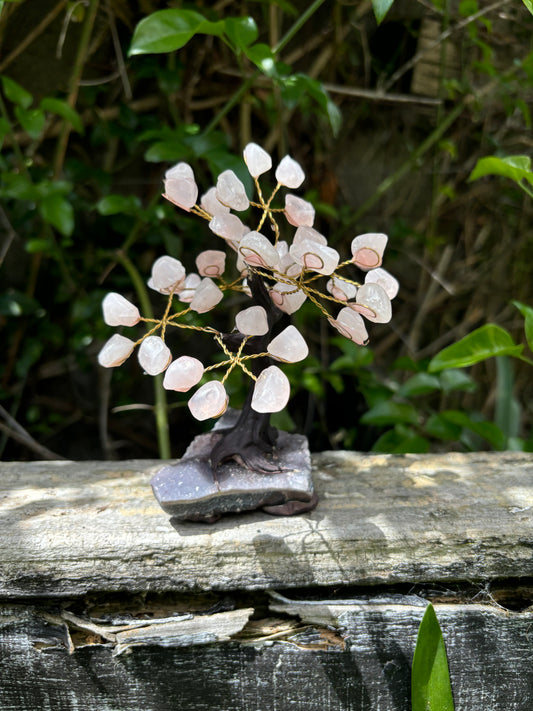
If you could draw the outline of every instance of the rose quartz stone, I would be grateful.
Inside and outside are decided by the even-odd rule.
[[[307,298],[304,292],[291,285],[280,282],[277,282],[269,292],[271,298],[274,304],[282,311],[288,314],[296,313]]]
[[[391,300],[397,296],[399,289],[399,281],[389,273],[389,272],[382,268],[376,268],[366,273],[365,283],[375,283],[383,288]]]
[[[209,223],[209,227],[212,232],[226,240],[234,242],[239,242],[245,231],[245,227],[242,222],[237,216],[230,213],[225,214],[216,214]]]
[[[239,244],[239,252],[247,264],[251,266],[270,268],[275,268],[279,265],[280,257],[275,247],[265,236],[258,232],[252,231],[243,237]]]
[[[329,319],[330,324],[334,326],[342,335],[359,345],[366,345],[368,342],[368,334],[363,320],[361,316],[349,307],[344,307],[339,313],[336,319]]]
[[[385,234],[379,233],[365,233],[354,238],[351,243],[352,261],[361,269],[365,271],[379,267],[382,262],[383,253],[389,238]]]
[[[104,367],[116,367],[122,364],[130,355],[135,347],[135,343],[130,339],[118,334],[114,334],[103,346],[98,355],[98,363]]]
[[[195,205],[198,195],[198,188],[195,181],[192,169],[188,164],[182,162],[165,172],[164,187],[165,191],[163,196],[174,204],[188,211]]]
[[[241,311],[236,315],[235,320],[237,330],[241,333],[248,336],[260,336],[266,334],[269,329],[266,310],[261,306],[257,305],[248,308]]]
[[[220,202],[229,207],[238,211],[246,210],[249,206],[249,201],[243,184],[232,170],[226,170],[219,175],[217,180],[216,193],[217,198]]]
[[[159,336],[148,336],[142,342],[139,347],[138,354],[138,359],[141,366],[146,373],[150,375],[156,375],[164,371],[168,366],[172,358],[170,350]]]
[[[185,279],[186,274],[185,269],[179,260],[167,255],[157,258],[152,267],[151,279],[148,286],[162,293],[170,293],[177,290],[178,288]]]
[[[268,344],[267,349],[268,353],[280,361],[291,363],[299,362],[307,357],[309,350],[305,340],[295,326],[289,325]]]
[[[198,254],[196,258],[196,265],[201,276],[208,277],[217,277],[223,274],[225,267],[225,262],[226,256],[224,252],[217,250],[207,250]]]
[[[180,392],[186,392],[200,381],[204,372],[204,366],[198,359],[188,356],[181,356],[170,364],[166,370],[163,382],[163,387],[168,390],[172,390]]]
[[[270,155],[261,147],[255,143],[248,143],[243,152],[244,159],[251,177],[257,178],[262,174],[270,170],[272,166],[272,161]]]
[[[340,277],[335,276],[331,279],[327,281],[326,287],[327,291],[335,298],[342,301],[346,301],[355,298],[357,291],[356,285],[351,283]]]
[[[391,320],[392,314],[392,309],[390,300],[386,292],[380,285],[372,283],[366,283],[358,289],[356,297],[356,302],[349,304],[351,308],[365,316],[369,320],[378,323],[387,323]]]
[[[138,308],[120,294],[111,291],[103,300],[102,305],[104,319],[105,323],[111,326],[132,326],[138,323],[140,319],[140,314]]]
[[[307,269],[321,274],[328,275],[332,274],[338,265],[340,257],[337,251],[332,248],[315,241],[304,239],[296,244],[293,244],[290,249],[290,254],[296,262]]]
[[[223,297],[223,293],[209,277],[204,278],[196,289],[193,297],[190,303],[190,308],[198,313],[204,313],[209,311],[221,301]]]
[[[288,222],[295,227],[302,226],[312,226],[314,221],[315,211],[312,204],[296,196],[288,194],[285,199],[285,215]]]
[[[199,388],[189,401],[188,406],[194,418],[201,421],[211,418],[219,417],[226,411],[228,403],[228,396],[222,383],[218,381],[210,381]]]
[[[203,210],[204,210],[212,216],[223,215],[229,214],[230,208],[220,202],[216,196],[216,188],[212,187],[201,197],[200,204]]]
[[[253,410],[260,413],[279,412],[286,406],[290,395],[290,385],[287,376],[277,366],[273,365],[263,370],[257,379],[253,392],[251,406]]]
[[[201,282],[201,277],[195,273],[190,273],[186,278],[178,295],[179,300],[184,303],[190,303],[194,296],[196,289]]]
[[[276,180],[282,185],[291,189],[296,189],[302,184],[305,178],[305,174],[299,163],[287,155],[282,159],[277,168],[275,174]]]
[[[303,240],[309,240],[317,242],[324,245],[327,245],[327,241],[326,237],[313,228],[303,225],[298,227],[293,238],[293,244],[297,244]]]

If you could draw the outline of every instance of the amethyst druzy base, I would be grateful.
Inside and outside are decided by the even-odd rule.
[[[165,512],[178,521],[214,522],[224,515],[259,510],[275,515],[287,516],[312,510],[317,504],[311,477],[311,462],[307,439],[302,435],[279,432],[275,450],[271,456],[280,471],[267,474],[252,471],[232,460],[222,463],[213,474],[209,455],[222,434],[216,431],[196,437],[187,450],[183,458],[173,465],[165,466],[153,476],[151,483],[155,497]]]

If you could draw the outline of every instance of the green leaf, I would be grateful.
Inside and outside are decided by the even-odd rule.
[[[475,167],[469,177],[469,182],[488,175],[497,175],[506,177],[512,180],[520,187],[531,195],[529,188],[525,186],[523,180],[533,186],[533,173],[531,170],[531,160],[529,156],[521,155],[499,158],[494,156],[486,157],[479,159]]]
[[[487,324],[472,332],[456,343],[444,349],[431,360],[428,367],[429,372],[438,372],[447,368],[465,367],[495,356],[503,355],[520,356],[524,346],[515,344],[509,333],[502,328],[494,324]]]
[[[457,410],[448,410],[441,413],[442,418],[451,423],[469,430],[489,442],[494,449],[501,450],[505,448],[506,439],[503,433],[494,423],[486,421],[475,420],[464,412]]]
[[[74,228],[74,212],[71,203],[61,195],[56,193],[52,193],[43,198],[40,205],[40,210],[44,219],[56,228],[59,232],[65,236],[70,236]]]
[[[451,422],[441,415],[433,414],[428,419],[424,428],[425,433],[432,437],[443,440],[447,440],[456,441],[460,439],[462,428],[461,426]]]
[[[425,612],[419,628],[412,666],[411,683],[411,711],[454,711],[454,706],[446,652],[443,636],[433,607],[430,603]]]
[[[9,133],[11,128],[10,123],[7,118],[1,117],[0,118],[0,146],[5,136]]]
[[[296,105],[301,101],[303,96],[308,95],[317,103],[328,120],[334,135],[338,135],[342,121],[342,116],[338,108],[330,98],[327,92],[321,83],[305,74],[300,73],[296,73],[280,79],[282,87],[282,98],[290,105]]]
[[[530,307],[518,301],[512,301],[513,305],[517,308],[525,319],[524,324],[525,334],[529,349],[533,352],[533,308]]]
[[[404,403],[397,403],[391,400],[385,400],[378,403],[372,407],[360,418],[360,422],[364,424],[380,425],[393,425],[399,423],[414,424],[418,424],[418,416],[416,410],[412,405]]]
[[[526,7],[533,16],[533,1],[531,0],[523,0],[523,2]]]
[[[260,71],[271,78],[276,78],[278,75],[275,56],[271,49],[268,45],[262,43],[258,43],[248,47],[243,48],[243,50],[250,61],[257,66]]]
[[[222,36],[225,25],[223,21],[215,22],[210,22],[199,13],[191,10],[171,9],[162,9],[154,12],[139,22],[135,29],[129,52],[129,56],[150,53],[165,53],[174,51],[184,46],[195,34],[205,34]]]
[[[15,114],[22,127],[31,138],[35,139],[39,138],[44,128],[46,120],[45,114],[40,108],[36,109],[26,109],[16,106],[15,109]]]
[[[106,196],[97,202],[96,209],[101,215],[124,214],[138,214],[141,204],[140,200],[137,196],[129,195],[127,196],[115,194]]]
[[[373,9],[378,25],[381,23],[395,0],[372,0],[372,5]]]
[[[7,197],[23,200],[35,200],[38,196],[38,190],[27,176],[19,173],[9,172],[1,173],[1,182],[0,195]]]
[[[451,368],[441,372],[439,376],[442,390],[447,393],[455,390],[466,391],[471,391],[476,390],[477,386],[474,380],[465,371],[458,369]]]
[[[421,372],[414,375],[401,385],[397,393],[399,397],[409,398],[413,396],[422,395],[441,389],[441,383],[438,377],[427,373]]]
[[[372,452],[377,452],[401,454],[408,453],[425,453],[429,451],[429,441],[425,438],[418,434],[411,428],[401,425],[397,425],[394,429],[390,430],[382,435],[375,443],[372,447]]]
[[[84,127],[80,116],[66,101],[59,99],[49,97],[45,97],[40,104],[40,108],[44,111],[55,114],[70,122],[73,128],[82,135],[84,132]]]
[[[24,109],[28,109],[33,100],[33,96],[20,85],[12,79],[6,76],[1,77],[4,93],[7,98],[18,106]]]
[[[240,18],[227,18],[225,21],[225,33],[228,38],[234,47],[243,50],[254,42],[255,42],[258,36],[258,29],[253,17],[242,17]]]

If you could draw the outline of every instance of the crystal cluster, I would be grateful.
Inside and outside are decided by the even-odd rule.
[[[241,340],[237,351],[227,349],[222,334],[211,327],[192,326],[183,316],[191,312],[207,313],[223,300],[226,291],[237,291],[246,299],[252,296],[246,280],[253,276],[261,279],[274,305],[284,313],[293,314],[309,299],[336,330],[360,346],[369,342],[365,322],[386,323],[391,320],[391,300],[398,294],[399,282],[381,266],[388,237],[383,233],[360,234],[351,241],[351,257],[345,261],[314,226],[315,212],[313,205],[301,197],[286,192],[280,206],[275,207],[277,194],[283,187],[293,191],[302,185],[306,174],[291,156],[285,156],[275,169],[276,185],[267,200],[264,196],[258,178],[272,169],[272,159],[259,145],[250,142],[244,149],[244,161],[256,187],[257,201],[248,196],[244,184],[231,169],[218,175],[217,183],[200,197],[193,170],[188,164],[180,162],[165,173],[163,196],[173,204],[206,220],[212,233],[223,240],[234,257],[233,273],[226,277],[227,253],[219,249],[206,250],[195,256],[196,271],[188,273],[180,261],[170,256],[162,256],[154,262],[148,286],[168,298],[165,313],[161,319],[143,319],[136,306],[119,294],[109,293],[103,301],[104,320],[108,325],[130,327],[145,321],[148,330],[137,342],[119,334],[113,335],[98,354],[99,363],[105,367],[116,367],[123,363],[136,348],[140,365],[150,375],[164,374],[163,387],[184,393],[199,385],[187,403],[192,414],[198,421],[220,416],[227,409],[228,397],[224,384],[229,372],[236,367],[255,380],[251,406],[258,413],[278,412],[285,407],[290,395],[290,383],[280,367],[272,362],[295,363],[307,358],[309,348],[300,332],[292,324],[274,335],[265,307],[253,303],[236,314],[234,331]],[[175,360],[165,340],[168,327],[192,329],[210,334],[226,356],[226,360],[207,367],[192,355],[179,355]],[[265,353],[250,355],[245,349],[248,339],[265,338],[267,344]],[[250,358],[261,356],[271,362],[257,377],[249,370]],[[214,369],[226,369],[221,380],[207,378]],[[365,276],[362,283],[353,279],[351,273],[355,268]],[[290,243],[281,236],[293,232]],[[258,214],[257,222],[251,226],[253,212]],[[323,278],[325,290],[317,286]]]

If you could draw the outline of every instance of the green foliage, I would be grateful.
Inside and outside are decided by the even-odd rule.
[[[520,356],[524,346],[515,344],[510,334],[504,329],[494,324],[486,324],[466,336],[459,341],[443,350],[433,357],[429,365],[429,371],[433,373],[449,368],[459,368],[469,366],[492,357],[505,355]]]
[[[411,711],[454,711],[454,705],[444,639],[433,606],[428,604],[419,628],[412,666],[411,685]]]
[[[394,1],[395,0],[372,0],[372,5],[375,16],[379,25],[381,23],[390,9]]]
[[[487,157],[479,159],[469,178],[472,181],[488,175],[496,175],[509,178],[515,182],[522,190],[531,197],[533,197],[533,172],[531,169],[531,160],[529,156],[518,155],[501,158],[494,156]]]

